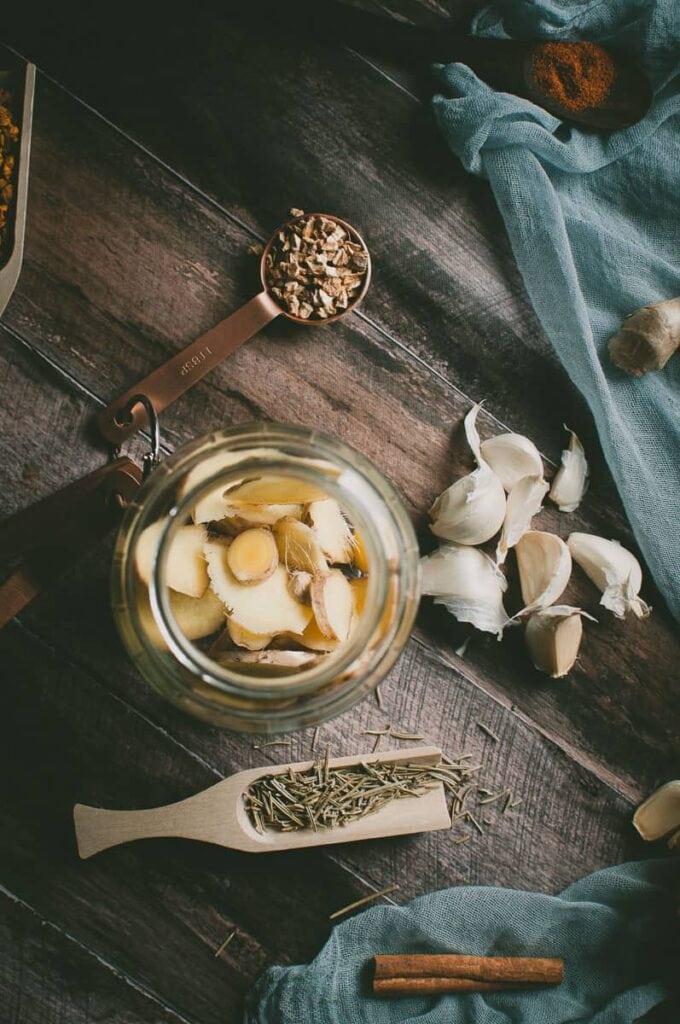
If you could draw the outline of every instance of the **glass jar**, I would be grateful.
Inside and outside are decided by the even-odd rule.
[[[112,603],[115,620],[128,653],[151,686],[178,707],[211,724],[241,731],[273,733],[313,726],[344,712],[378,685],[400,653],[410,633],[417,609],[419,590],[419,550],[411,522],[397,491],[367,459],[350,447],[315,430],[290,425],[260,423],[216,431],[182,447],[154,470],[127,510],[117,536],[112,573]],[[199,641],[193,642],[181,631],[172,610],[166,579],[168,552],[178,530],[190,520],[196,503],[262,474],[302,481],[337,501],[355,534],[360,535],[368,568],[363,609],[347,640],[312,666],[275,675],[266,664],[223,665],[208,655]],[[136,568],[142,531],[163,517],[148,578],[148,596],[140,597],[140,582]],[[187,474],[203,463],[203,468],[189,478],[204,477],[187,490]]]

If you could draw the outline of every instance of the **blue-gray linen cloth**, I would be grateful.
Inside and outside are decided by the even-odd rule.
[[[472,23],[474,35],[518,39],[588,39],[621,49],[635,58],[648,75],[655,93],[650,111],[638,125],[609,134],[599,134],[564,123],[527,100],[492,90],[460,63],[438,69],[442,93],[434,99],[435,115],[448,144],[469,171],[488,179],[506,227],[518,266],[535,310],[562,363],[591,408],[605,454],[641,550],[673,614],[680,619],[680,356],[676,355],[663,370],[635,380],[609,363],[606,345],[625,315],[643,305],[680,296],[680,0],[505,0],[483,10]]]
[[[677,901],[680,861],[671,859],[626,864],[600,871],[577,882],[557,896],[486,887],[457,887],[425,895],[402,907],[377,906],[335,927],[327,944],[310,965],[269,968],[250,995],[244,1024],[568,1024],[631,1024],[668,996],[664,975],[677,957]],[[565,963],[565,979],[561,986],[529,992],[482,993],[388,1000],[370,995],[369,960],[377,953],[406,952],[461,952],[477,955],[515,955],[561,957]]]

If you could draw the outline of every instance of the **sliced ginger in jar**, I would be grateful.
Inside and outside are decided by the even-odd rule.
[[[226,552],[227,563],[233,574],[240,583],[250,584],[260,582],[272,575],[279,563],[279,554],[276,542],[271,531],[266,528],[259,527],[244,530],[233,539]]]
[[[279,564],[271,575],[259,582],[247,584],[240,583],[232,573],[227,560],[229,545],[219,540],[207,542],[205,549],[211,586],[223,603],[227,615],[234,623],[255,634],[276,634],[286,632],[302,633],[312,617],[312,610],[294,598],[288,586],[288,573],[284,565]]]
[[[341,571],[336,569],[313,579],[310,590],[312,607],[316,621],[322,633],[329,638],[342,642],[348,638],[354,609],[354,596],[349,582]]]
[[[306,516],[315,537],[323,553],[332,564],[343,564],[351,562],[354,548],[352,533],[337,501],[331,497],[308,503],[306,510]]]
[[[209,587],[199,599],[169,589],[170,608],[180,630],[188,640],[195,641],[211,635],[225,625],[225,607]],[[139,583],[136,590],[137,607],[141,626],[155,647],[167,649],[167,645],[161,633],[151,607],[148,591],[145,585]]]
[[[241,626],[232,619],[227,619],[227,631],[230,639],[239,647],[245,648],[250,651],[260,651],[265,649],[271,642],[273,638],[272,634],[255,633]]]
[[[169,588],[192,597],[199,598],[204,594],[208,586],[208,574],[203,548],[208,536],[205,529],[202,525],[190,524],[179,528],[171,542],[166,564],[166,582]],[[162,519],[148,526],[138,538],[135,550],[135,566],[139,577],[148,587],[151,579],[152,569],[161,533],[167,523],[167,519]]]
[[[237,510],[239,504],[257,504],[306,503],[326,498],[325,494],[320,488],[301,479],[286,476],[264,475],[258,478],[247,480],[225,491],[225,500]]]
[[[306,524],[292,518],[285,518],[277,523],[273,529],[278,549],[280,559],[288,571],[304,571],[314,574],[325,573],[328,569],[327,561],[312,529]]]

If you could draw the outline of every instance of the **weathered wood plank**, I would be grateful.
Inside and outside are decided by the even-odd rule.
[[[203,1022],[237,1019],[242,993],[265,963],[310,958],[328,933],[328,914],[359,896],[396,880],[401,887],[399,900],[460,881],[521,885],[553,892],[583,872],[636,853],[628,825],[629,805],[514,715],[412,643],[384,689],[384,711],[371,698],[321,732],[321,740],[340,752],[359,751],[374,741],[362,733],[389,720],[408,731],[419,731],[448,749],[465,744],[488,765],[483,781],[493,788],[508,783],[525,803],[477,841],[454,847],[449,833],[260,860],[193,844],[162,841],[115,850],[85,865],[76,860],[69,809],[77,799],[113,806],[148,806],[185,796],[242,767],[285,758],[279,748],[255,752],[251,739],[207,729],[160,702],[144,685],[123,654],[107,606],[108,547],[104,545],[23,615],[24,628],[12,625],[0,637],[0,650],[8,687],[3,718],[5,773],[16,782],[2,803],[3,881],[17,896],[182,1017]],[[15,503],[21,505],[92,465],[85,432],[90,401],[3,330],[1,380],[31,408],[40,408],[41,430],[29,437],[10,417],[0,425]],[[312,730],[292,736],[288,756],[303,759],[310,754]],[[211,953],[235,926],[239,931],[224,962],[216,962]],[[475,725],[482,720],[500,736],[497,749]]]
[[[24,274],[6,315],[9,326],[102,399],[118,392],[252,293],[258,272],[246,252],[250,234],[72,101],[41,79],[36,122],[32,206]],[[170,446],[220,424],[260,418],[296,419],[332,432],[362,450],[399,486],[415,516],[421,514],[455,473],[466,472],[470,462],[459,435],[449,430],[469,408],[463,396],[355,315],[346,322],[301,333],[281,323],[257,337],[163,416],[164,435]],[[566,683],[547,685],[528,666],[517,630],[503,645],[476,638],[460,671],[535,718],[545,731],[637,786],[648,786],[668,772],[678,727],[666,711],[678,698],[672,670],[678,645],[660,607],[650,621],[618,624],[608,615],[588,632],[581,661]],[[564,518],[548,510],[538,522],[564,535],[577,528],[629,540],[621,519],[595,489],[578,514]],[[452,658],[462,634],[451,620],[427,614],[422,620],[431,639]],[[569,598],[597,613],[597,594],[576,572]],[[16,506],[34,499],[14,486],[4,499]],[[7,465],[18,483],[22,466],[9,452]],[[481,417],[485,435],[497,429],[488,416]],[[8,427],[16,427],[12,405],[7,405]]]
[[[77,3],[45,20],[41,30],[19,13],[11,14],[6,36],[207,193],[259,237],[266,237],[292,204],[335,211],[362,227],[375,259],[376,276],[362,313],[393,339],[392,344],[404,344],[474,398],[491,398],[497,416],[536,437],[554,455],[558,453],[563,420],[580,425],[588,421],[532,314],[510,253],[504,230],[487,186],[465,174],[438,137],[427,110],[355,54],[322,42],[304,46],[298,37],[261,25],[256,33],[215,12],[196,11],[190,28],[135,15],[136,32],[130,33],[124,20]],[[121,61],[127,74],[120,79]]]
[[[179,1015],[101,960],[92,955],[75,940],[15,898],[3,893],[0,897],[0,988],[4,1019],[13,1024],[58,1024],[66,1020],[71,1024],[89,1024],[93,1021],[115,1021],[119,1024],[197,1024],[196,1019]]]
[[[337,906],[366,893],[366,886],[329,857],[316,851],[296,858],[270,857],[265,865],[258,859],[202,845],[167,841],[130,847],[83,864],[76,856],[71,809],[76,800],[113,805],[155,804],[183,796],[212,784],[218,776],[202,757],[182,746],[71,663],[64,651],[50,649],[10,625],[1,640],[5,678],[11,686],[3,716],[3,756],[13,782],[2,799],[1,857],[5,887],[180,1015],[209,1024],[236,1018],[243,992],[267,963],[310,958],[328,933],[328,915]],[[218,960],[212,954],[235,927],[238,935]]]

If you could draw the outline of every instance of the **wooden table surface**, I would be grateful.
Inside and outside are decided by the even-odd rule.
[[[292,206],[332,211],[361,228],[374,258],[374,281],[360,312],[335,325],[304,331],[279,322],[268,328],[164,414],[161,427],[166,450],[215,427],[265,418],[316,425],[361,449],[396,483],[419,526],[434,496],[470,465],[458,427],[471,402],[484,399],[483,435],[509,429],[529,433],[553,466],[559,459],[565,421],[582,435],[592,468],[592,487],[580,510],[569,517],[547,508],[538,522],[564,536],[576,528],[634,543],[595,438],[589,414],[555,358],[531,310],[489,189],[447,154],[430,120],[425,79],[328,41],[306,42],[297,31],[243,28],[210,4],[191,5],[191,18],[154,17],[72,1],[38,18],[28,4],[3,17],[4,42],[38,65],[25,266],[0,328],[1,513],[9,515],[101,464],[106,455],[91,429],[93,416],[107,401],[254,293],[259,265],[248,248],[264,240]],[[115,849],[83,864],[76,857],[70,810],[75,801],[142,808],[184,797],[241,768],[309,756],[313,730],[293,734],[289,746],[254,750],[255,738],[207,728],[180,714],[150,692],[123,653],[108,608],[109,541],[70,572],[2,632],[4,778],[1,833],[0,1000],[3,1019],[24,1024],[97,1021],[223,1023],[239,1020],[244,992],[267,964],[306,961],[328,937],[330,912],[395,882],[395,903],[443,886],[484,883],[554,892],[591,870],[648,854],[629,824],[633,805],[660,782],[677,775],[680,646],[672,621],[647,574],[643,594],[655,606],[651,620],[618,622],[597,606],[598,595],[577,569],[566,597],[601,620],[588,625],[580,659],[567,679],[550,683],[530,667],[517,629],[502,642],[476,635],[462,657],[455,652],[468,633],[444,613],[424,606],[412,639],[384,685],[382,710],[372,696],[320,731],[338,755],[367,749],[366,731],[390,722],[454,752],[465,749],[481,759],[487,787],[510,786],[521,804],[465,845],[454,845],[449,832],[260,858],[181,841],[157,841]],[[459,3],[392,0],[379,8],[424,24],[441,25]],[[233,930],[236,935],[220,957],[212,954]]]

